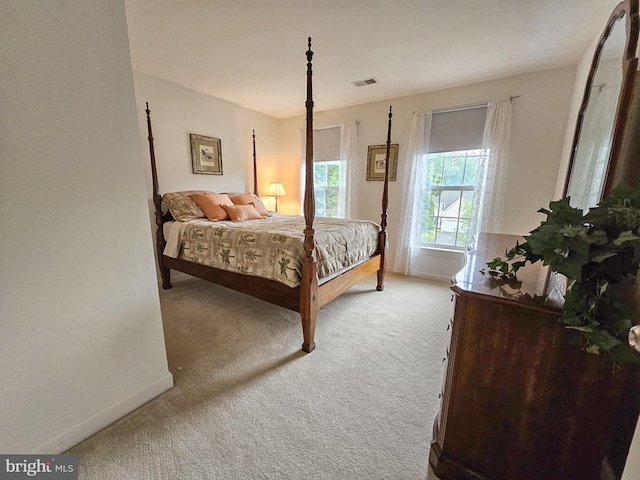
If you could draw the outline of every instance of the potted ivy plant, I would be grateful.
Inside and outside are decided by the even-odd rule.
[[[640,323],[637,279],[640,262],[640,191],[622,185],[617,187],[596,206],[585,213],[580,209],[571,206],[568,198],[551,202],[548,209],[539,209],[547,218],[524,238],[524,243],[517,242],[503,257],[498,257],[488,263],[483,272],[506,281],[516,280],[518,270],[527,264],[541,261],[553,271],[563,275],[568,279],[560,322],[576,334],[568,337],[580,342],[587,353],[607,356],[616,366],[640,361],[640,355],[627,345],[629,329],[635,324]]]

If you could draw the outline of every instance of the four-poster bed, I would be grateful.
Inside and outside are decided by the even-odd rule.
[[[164,289],[171,288],[170,269],[176,270],[209,281],[300,313],[304,340],[302,348],[306,353],[315,349],[314,336],[318,309],[372,273],[377,272],[377,291],[383,291],[384,283],[389,171],[389,156],[391,141],[391,107],[388,116],[386,164],[383,187],[381,220],[379,225],[363,221],[341,219],[338,223],[351,222],[356,230],[344,234],[346,240],[340,240],[337,249],[350,259],[349,264],[336,267],[327,273],[325,266],[321,263],[321,279],[319,275],[318,255],[324,258],[328,256],[322,248],[329,238],[338,237],[343,226],[331,223],[334,219],[315,219],[315,207],[313,165],[313,114],[311,37],[309,38],[307,53],[306,146],[305,158],[306,164],[305,188],[303,209],[304,218],[296,217],[304,227],[301,234],[298,230],[299,258],[295,258],[293,264],[299,261],[299,267],[284,268],[281,254],[286,248],[282,246],[283,234],[271,232],[277,239],[259,241],[253,236],[258,226],[264,224],[267,230],[282,217],[292,217],[271,213],[272,218],[242,222],[208,222],[204,219],[192,219],[185,225],[178,221],[166,210],[167,195],[189,195],[200,191],[171,193],[160,196],[149,106],[147,102],[146,110],[156,224],[157,256]],[[251,239],[252,247],[261,243],[269,245],[263,257],[280,257],[280,271],[274,266],[267,278],[260,276],[245,265],[239,267],[239,271],[230,271],[227,249],[225,266],[219,262],[212,266],[204,264],[195,252],[191,257],[167,254],[166,227],[174,228],[179,223],[180,235],[196,239],[196,244],[204,237],[229,239],[233,235]],[[349,243],[366,235],[367,223],[375,227],[373,242],[369,247],[362,247],[355,255]],[[259,203],[254,130],[252,134],[253,140],[254,206]],[[206,222],[223,229],[213,234],[206,232]],[[282,282],[282,277],[293,276],[295,272],[294,286]],[[191,251],[210,249],[210,245],[197,244]],[[239,233],[233,229],[244,225],[252,229]],[[186,247],[182,244],[178,249],[183,253]],[[252,259],[256,258],[256,252],[252,249]],[[292,244],[296,241],[290,239],[285,241]],[[207,255],[218,259],[217,254]],[[316,235],[321,239],[317,244]],[[287,257],[287,265],[292,258]],[[262,267],[266,271],[272,267]]]

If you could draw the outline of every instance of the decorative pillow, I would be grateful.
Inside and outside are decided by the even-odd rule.
[[[205,214],[201,208],[188,196],[176,196],[170,201],[168,209],[175,220],[182,221],[188,221],[197,218],[201,218],[205,217]]]
[[[169,204],[177,197],[182,197],[187,196],[188,198],[191,194],[200,193],[206,193],[209,191],[201,190],[187,190],[189,191],[184,191],[168,192],[163,194],[161,198],[161,210],[163,215],[169,211]]]
[[[233,206],[233,203],[226,194],[206,193],[199,194],[192,194],[191,197],[196,204],[202,209],[209,221],[220,221],[229,219],[229,216],[223,206]]]
[[[264,217],[268,217],[269,213],[263,204],[259,197],[258,198],[255,194],[248,193],[244,194],[241,194],[229,196],[234,205],[253,205],[259,214]]]
[[[251,203],[246,205],[230,205],[232,206],[224,205],[223,207],[226,211],[233,222],[238,222],[250,220],[260,220],[263,218],[260,214]]]

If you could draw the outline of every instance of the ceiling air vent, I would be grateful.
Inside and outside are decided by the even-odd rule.
[[[379,83],[377,79],[374,77],[356,81],[352,81],[353,84],[358,87]]]

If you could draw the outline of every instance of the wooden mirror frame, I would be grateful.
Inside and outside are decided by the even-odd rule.
[[[622,81],[614,118],[609,156],[600,198],[604,196],[619,184],[623,184],[640,189],[640,76],[638,70],[637,50],[639,33],[639,0],[624,0],[618,4],[611,14],[594,53],[576,126],[570,160],[565,181],[563,196],[567,195],[572,171],[576,157],[583,122],[596,72],[605,43],[617,21],[624,16],[626,35],[622,61]],[[619,413],[615,421],[616,426],[608,445],[603,478],[610,479],[619,478],[624,469],[640,407],[637,400],[637,394],[640,383],[640,370],[636,368],[630,375],[619,408]]]
[[[591,90],[604,46],[615,24],[624,16],[626,26],[626,39],[622,62],[622,82],[617,104],[612,133],[612,139],[601,197],[621,182],[631,186],[640,187],[640,129],[640,104],[638,82],[638,59],[636,55],[639,29],[638,12],[638,0],[625,0],[618,4],[611,14],[604,30],[599,39],[592,61],[576,125],[569,164],[565,180],[563,196],[567,195],[572,171],[575,161],[585,114],[591,95]]]

